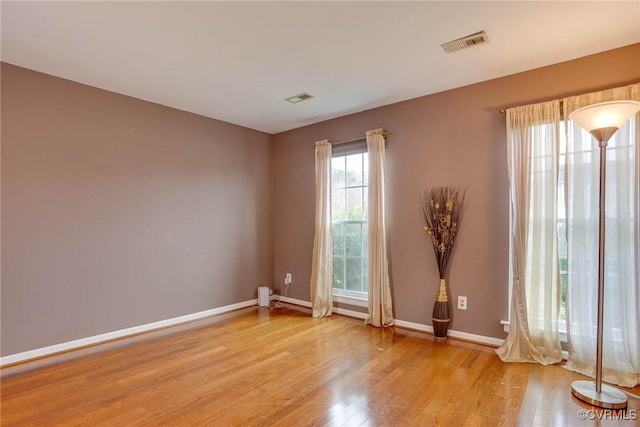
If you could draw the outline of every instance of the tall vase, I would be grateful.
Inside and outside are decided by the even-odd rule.
[[[434,333],[436,341],[442,341],[446,340],[450,321],[450,312],[446,286],[446,279],[441,278],[437,294],[432,317]]]

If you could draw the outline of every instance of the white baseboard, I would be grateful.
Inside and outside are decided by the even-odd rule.
[[[454,338],[481,344],[498,347],[504,342],[504,339],[484,336],[457,331],[449,329],[448,336]],[[416,323],[395,319],[395,326],[427,333],[433,334],[433,327],[430,325]],[[363,319],[367,318],[367,313],[358,312],[341,308],[333,308],[334,313],[356,318]],[[280,297],[280,301],[289,303],[305,307],[311,308],[311,303],[307,301],[297,299],[288,297]]]
[[[448,332],[449,337],[455,338],[476,343],[498,347],[505,341],[502,339],[473,334],[449,329]],[[431,325],[421,324],[400,320],[396,320],[394,325],[401,327],[428,333],[433,334],[433,328]]]
[[[257,298],[247,301],[164,320],[75,340],[23,352],[0,357],[0,368],[10,365],[55,354],[74,350],[138,334],[185,323],[243,308],[249,307],[257,304]],[[500,346],[504,340],[496,338],[472,334],[449,329],[448,333],[450,337],[492,346]],[[395,326],[433,334],[433,326],[406,321],[395,319]],[[334,308],[333,313],[364,320],[368,314],[342,308]],[[280,296],[279,301],[304,307],[311,308],[311,302],[289,297]]]
[[[133,327],[66,342],[23,352],[0,357],[0,367],[25,362],[29,360],[52,355],[58,353],[70,351],[85,347],[90,346],[125,337],[177,325],[215,315],[221,314],[235,310],[252,306],[257,304],[257,299],[246,301],[212,309],[168,319]]]
[[[414,330],[431,334],[434,332],[433,327],[430,325],[416,323],[412,322],[404,321],[396,319],[395,321],[395,325],[404,328]],[[451,333],[451,329],[447,332]]]
[[[336,302],[350,305],[359,307],[363,307],[368,308],[368,302],[366,299],[358,298],[350,296],[342,295],[337,295],[333,294],[333,301]]]
[[[311,304],[309,301],[301,300],[289,297],[284,296],[280,296],[280,301],[283,302],[289,303],[300,306],[308,308],[311,308]]]
[[[367,313],[358,312],[342,308],[333,307],[333,311],[334,313],[343,315],[364,320],[367,316]],[[280,302],[284,302],[308,308],[311,308],[311,302],[288,297],[280,297]]]
[[[367,318],[368,314],[368,313],[359,312],[346,309],[337,307],[334,307],[333,310],[334,313],[354,318],[361,319],[363,320]]]

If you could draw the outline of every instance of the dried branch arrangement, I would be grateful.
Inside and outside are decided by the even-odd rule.
[[[418,207],[422,213],[425,223],[423,229],[430,237],[433,247],[438,267],[440,278],[444,279],[446,275],[446,271],[453,248],[456,236],[460,228],[460,224],[465,208],[465,201],[466,191],[454,186],[446,186],[423,190]]]

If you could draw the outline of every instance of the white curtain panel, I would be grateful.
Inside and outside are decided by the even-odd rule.
[[[331,228],[331,169],[332,149],[331,144],[326,140],[315,142],[316,203],[315,220],[315,235],[314,240],[310,291],[313,317],[326,317],[332,314],[333,305],[332,286],[333,274]]]
[[[504,344],[495,351],[504,362],[537,362],[545,365],[558,362],[562,357],[558,327],[558,318],[560,305],[557,226],[557,202],[560,113],[559,100],[544,103],[507,109],[507,145],[510,198],[510,262],[512,293],[510,330]]]
[[[632,387],[640,383],[640,294],[639,289],[640,233],[639,182],[640,178],[638,116],[619,129],[609,142],[607,150],[605,218],[605,263],[603,349],[603,380],[623,386]],[[591,376],[595,376],[596,331],[597,320],[598,252],[599,147],[595,139],[575,123],[567,121],[566,187],[568,260],[567,295],[568,361],[566,368]],[[595,103],[619,99],[639,100],[640,83],[630,86],[563,99],[565,117],[578,108]]]
[[[368,194],[368,222],[368,300],[369,314],[364,323],[379,327],[391,326],[394,322],[392,311],[392,303],[389,279],[386,237],[385,214],[385,144],[384,133],[382,129],[366,131],[366,135],[369,163]]]

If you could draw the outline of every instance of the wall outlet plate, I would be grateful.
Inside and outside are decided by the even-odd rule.
[[[458,296],[458,301],[457,308],[461,310],[467,310],[467,297],[465,296]]]

